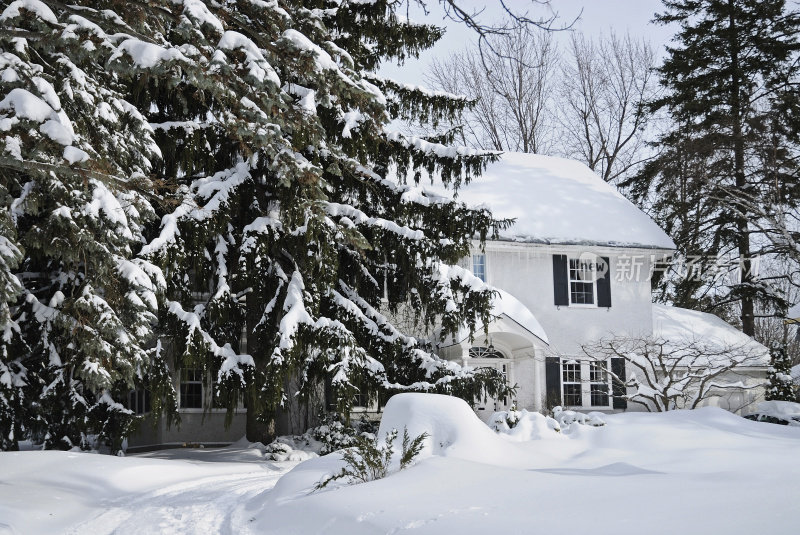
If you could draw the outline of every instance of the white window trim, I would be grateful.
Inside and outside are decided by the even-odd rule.
[[[488,276],[489,272],[488,263],[488,256],[484,253],[474,253],[470,255],[470,270],[473,275],[477,277],[479,276],[475,272],[475,257],[483,257],[483,268],[484,274],[483,282],[488,283]]]
[[[608,390],[608,401],[607,405],[591,405],[591,385],[596,383],[591,382],[590,368],[592,363],[602,362],[594,359],[560,358],[559,373],[562,403],[565,402],[564,379],[564,364],[576,362],[580,364],[581,390],[581,405],[569,405],[563,404],[565,408],[571,410],[610,410],[613,406],[613,395],[610,359],[605,361],[606,377],[606,383]],[[566,383],[569,384],[577,384],[575,383]]]
[[[227,408],[223,407],[213,407],[213,395],[216,382],[209,371],[203,380],[200,381],[201,391],[202,407],[182,407],[181,390],[180,386],[185,382],[182,379],[182,369],[178,369],[177,378],[177,385],[178,411],[184,413],[223,413],[227,412]],[[247,412],[240,398],[235,408],[233,413]],[[197,381],[186,381],[187,384],[197,383]]]
[[[600,373],[605,373],[605,382],[603,383],[592,380],[592,369],[593,365],[600,365],[602,361],[596,360],[589,360],[587,368],[588,372],[587,382],[588,388],[588,399],[589,403],[587,407],[592,408],[608,408],[612,406],[612,396],[610,370],[610,360],[606,360],[600,369]],[[591,403],[592,389],[593,385],[598,385],[600,384],[605,384],[606,388],[606,392],[605,393],[607,401],[605,405],[595,405]]]
[[[562,403],[569,407],[576,407],[581,405],[566,405],[566,385],[579,385],[579,389],[582,402],[583,400],[583,380],[584,376],[582,363],[580,361],[573,359],[561,359],[560,373],[561,385],[561,395]],[[578,367],[579,381],[564,381],[565,373],[565,368],[567,365],[573,366],[577,363]]]
[[[571,268],[570,264],[573,259],[579,261],[581,260],[579,256],[567,256],[567,290],[569,301],[569,307],[576,308],[586,308],[593,309],[598,308],[597,301],[598,303],[597,286],[597,280],[591,281],[593,297],[593,303],[573,303],[573,300],[571,286],[572,282],[579,282],[586,283],[586,281],[575,280],[571,278]]]

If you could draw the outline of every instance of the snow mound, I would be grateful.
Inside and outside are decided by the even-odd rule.
[[[524,409],[520,410],[501,411],[493,413],[489,420],[489,426],[497,432],[516,442],[522,442],[560,437],[561,426],[556,420],[536,412],[530,412]]]
[[[431,456],[447,456],[481,462],[491,462],[492,458],[501,453],[508,445],[480,420],[466,402],[459,398],[444,395],[415,393],[402,393],[391,397],[385,408],[378,433],[379,440],[384,441],[386,434],[395,429],[402,435],[404,428],[408,430],[409,436],[413,438],[424,433],[428,435],[419,458]]]
[[[412,439],[423,434],[427,434],[422,450],[417,458],[418,462],[434,457],[448,457],[460,460],[504,466],[517,466],[527,455],[514,441],[510,441],[497,434],[482,422],[465,401],[451,396],[419,393],[401,393],[393,396],[386,405],[377,435],[379,443],[383,444],[387,434],[396,429],[401,437],[405,428]],[[330,475],[339,472],[344,465],[339,451],[301,463],[279,481],[269,496],[270,502],[278,504],[312,494],[315,486]]]

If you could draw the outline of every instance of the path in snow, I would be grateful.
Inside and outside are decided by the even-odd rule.
[[[0,453],[0,534],[25,534],[64,533],[72,535],[137,534],[192,534],[203,533],[236,534],[249,532],[248,525],[254,516],[246,507],[252,498],[273,488],[279,478],[299,463],[264,461],[261,450],[235,446],[230,448],[199,450],[169,450],[122,458],[82,453],[48,451]]]
[[[252,497],[272,488],[280,477],[297,463],[282,463],[280,467],[264,467],[249,474],[240,474],[213,476],[176,484],[133,498],[129,496],[114,499],[105,504],[105,511],[89,521],[79,524],[67,532],[71,535],[95,534],[136,535],[147,533],[194,534],[198,533],[239,534],[246,530],[246,526],[250,520],[244,506]]]

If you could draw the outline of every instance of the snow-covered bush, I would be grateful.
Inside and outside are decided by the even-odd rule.
[[[386,477],[389,473],[396,452],[393,444],[399,432],[395,429],[391,432],[386,434],[383,443],[376,437],[361,436],[357,437],[355,446],[343,450],[342,455],[345,466],[337,473],[326,477],[316,485],[316,490],[322,489],[335,480],[346,478],[348,484],[364,483]],[[398,471],[410,466],[423,449],[424,442],[428,435],[424,433],[412,439],[408,433],[408,429],[404,428],[403,437],[398,462]]]
[[[490,418],[489,425],[496,431],[500,431],[500,428],[506,428],[511,429],[515,427],[523,416],[523,411],[518,411],[515,405],[507,411],[494,412]]]
[[[488,424],[494,431],[507,435],[518,441],[524,441],[535,440],[554,436],[561,431],[561,426],[554,418],[548,417],[536,412],[530,412],[526,410],[517,410],[513,408],[508,411],[501,411],[493,413],[489,420]]]
[[[356,422],[346,423],[339,413],[330,413],[324,417],[323,424],[317,427],[309,429],[307,433],[312,438],[322,444],[318,454],[325,455],[334,451],[354,446],[358,443],[358,439],[363,436],[367,438],[374,438],[377,428],[377,423],[363,418]]]
[[[356,446],[360,437],[374,439],[377,429],[377,423],[363,418],[357,421],[348,423],[337,413],[331,413],[323,416],[323,423],[316,427],[311,428],[301,435],[295,435],[279,436],[272,442],[263,447],[266,459],[276,461],[303,461],[311,456],[324,455],[346,448]]]
[[[302,440],[303,436],[298,437],[280,437],[273,442],[263,447],[265,459],[278,462],[289,461],[304,461],[319,456],[315,450],[317,445],[311,442]]]
[[[560,406],[553,408],[553,417],[563,429],[574,423],[597,427],[604,426],[606,422],[604,420],[601,413],[593,412],[586,414],[570,410],[565,410]]]
[[[792,366],[791,359],[787,353],[785,347],[779,346],[773,346],[770,350],[770,366],[768,378],[769,380],[765,393],[766,400],[770,401],[772,400],[793,402],[798,400],[798,393],[791,374]]]

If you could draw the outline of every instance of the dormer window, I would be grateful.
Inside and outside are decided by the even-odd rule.
[[[472,256],[472,271],[474,275],[482,281],[486,282],[486,254],[477,254]]]

